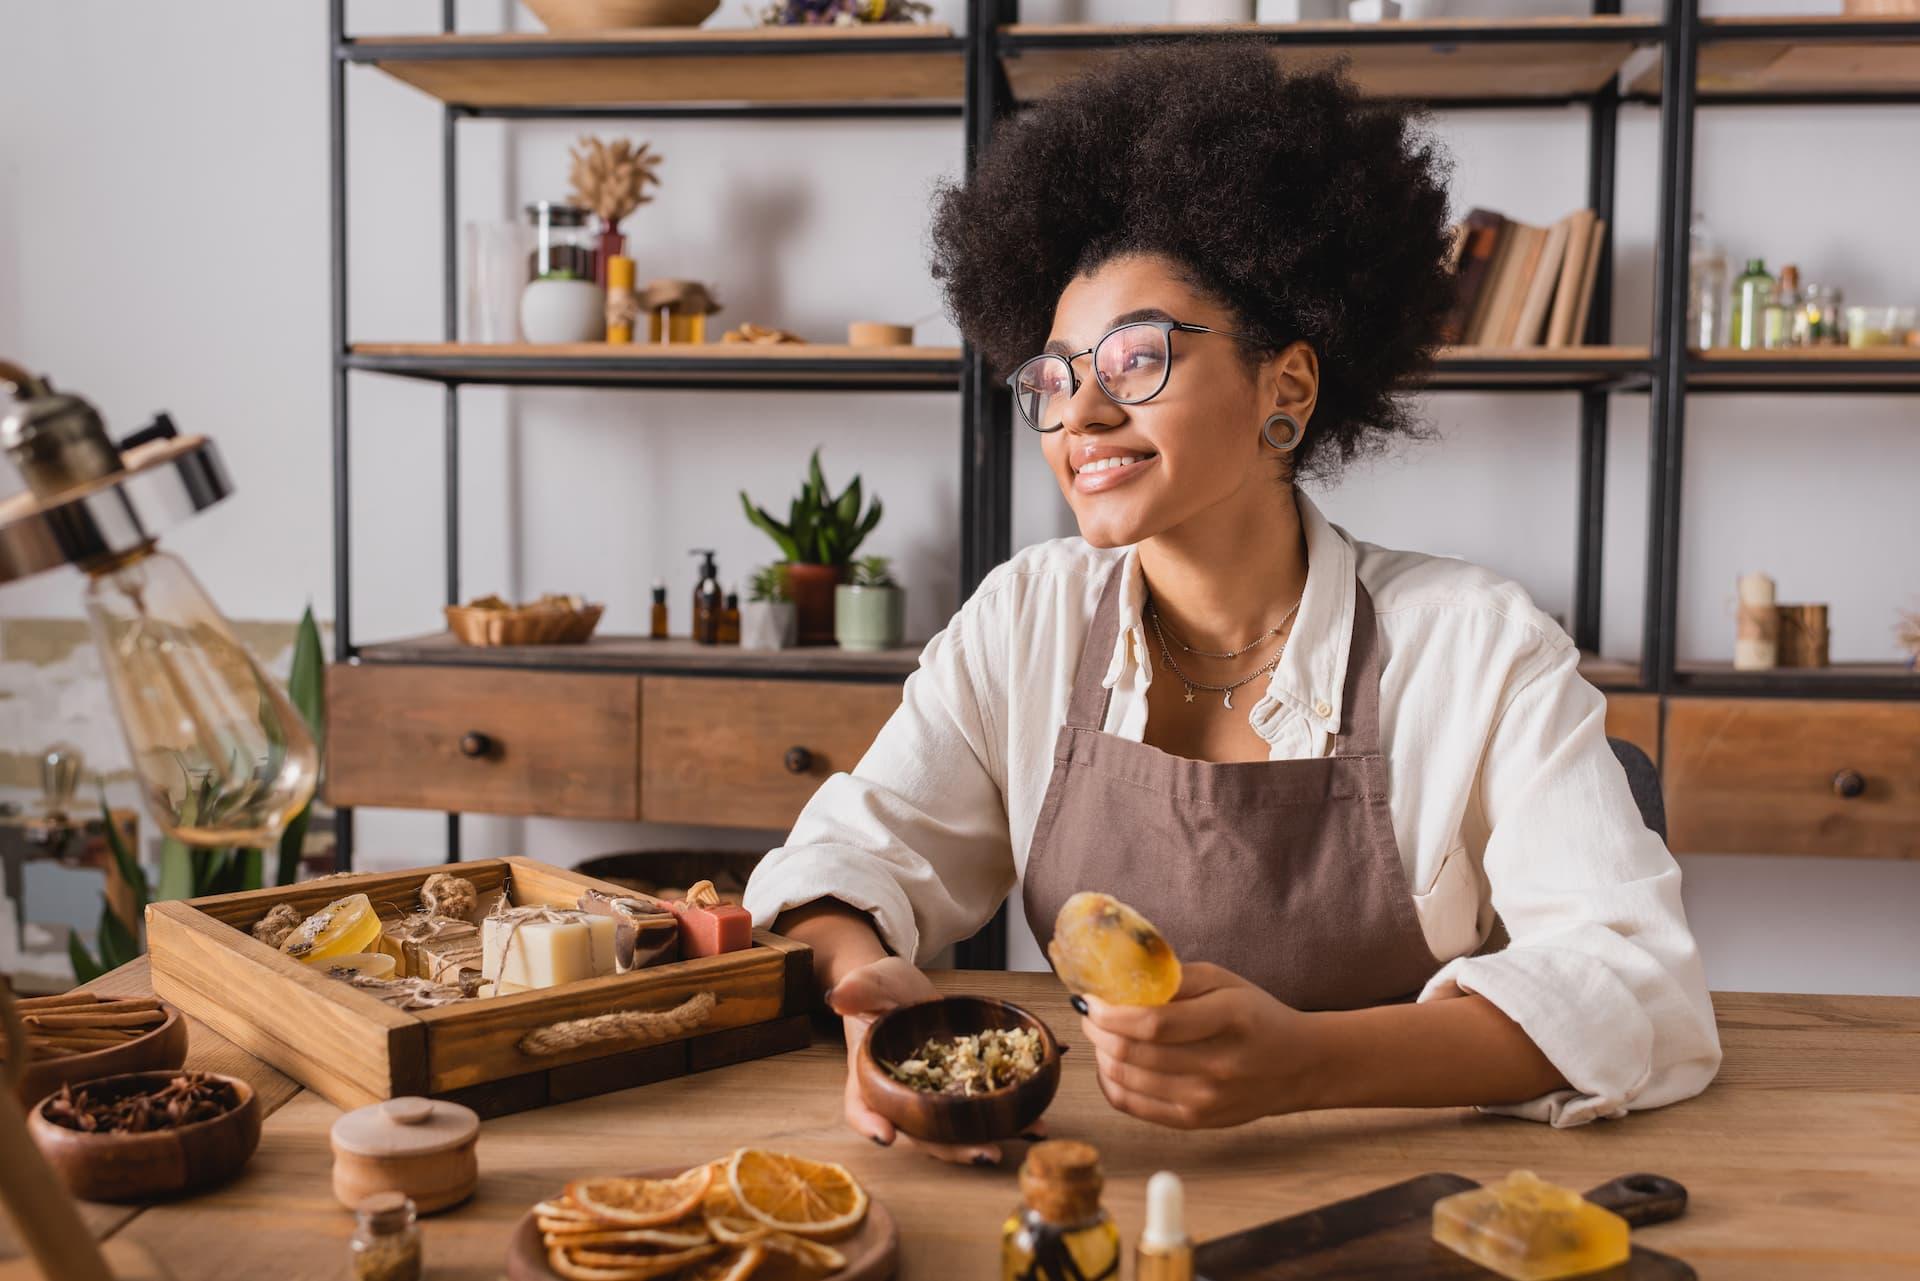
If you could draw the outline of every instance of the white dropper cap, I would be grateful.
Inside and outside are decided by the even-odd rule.
[[[1170,1172],[1162,1171],[1152,1175],[1147,1187],[1147,1208],[1146,1225],[1140,1241],[1142,1247],[1151,1250],[1166,1250],[1182,1246],[1188,1241],[1184,1223],[1184,1191],[1180,1177]]]

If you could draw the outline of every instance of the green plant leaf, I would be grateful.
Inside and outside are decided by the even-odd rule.
[[[78,983],[90,982],[102,976],[108,968],[97,962],[81,942],[77,931],[69,933],[68,955]]]
[[[144,869],[126,846],[123,835],[115,822],[102,787],[100,794],[103,826],[107,843],[120,877],[129,887],[134,897],[137,911],[142,913],[152,897],[151,885]]]
[[[799,551],[791,524],[782,525],[763,509],[755,505],[744,491],[740,491],[743,509],[749,522],[767,534],[776,544],[788,560],[798,559]]]
[[[282,886],[294,884],[297,879],[304,851],[305,838],[311,821],[311,803],[303,807],[288,823],[282,832],[279,844],[275,883]]]
[[[324,746],[324,660],[319,630],[310,603],[305,610],[297,629],[288,680],[288,692],[290,699],[308,727],[317,750]]]
[[[834,505],[833,514],[837,523],[843,527],[851,526],[857,521],[861,508],[861,480],[857,475],[846,490]]]
[[[112,911],[111,906],[103,902],[98,931],[99,963],[104,970],[113,970],[137,958],[141,953],[141,945],[117,914]]]
[[[239,888],[245,890],[256,890],[263,887],[263,854],[259,848],[243,848],[235,852],[234,859],[235,873]]]
[[[830,492],[820,462],[820,450],[816,447],[810,457],[809,465],[808,488],[816,508],[825,506]]]

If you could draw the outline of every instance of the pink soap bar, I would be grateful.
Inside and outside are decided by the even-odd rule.
[[[752,917],[742,906],[722,903],[711,907],[694,907],[683,901],[669,901],[666,905],[680,921],[682,954],[687,957],[712,956],[751,947]]]

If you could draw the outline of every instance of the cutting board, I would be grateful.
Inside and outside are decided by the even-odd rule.
[[[1195,1252],[1195,1281],[1370,1281],[1374,1279],[1453,1281],[1483,1281],[1498,1275],[1435,1243],[1431,1237],[1431,1208],[1441,1198],[1480,1185],[1456,1174],[1433,1173],[1200,1245]],[[1587,1199],[1619,1214],[1636,1229],[1674,1219],[1684,1212],[1688,1193],[1681,1184],[1654,1174],[1625,1175],[1584,1194]],[[1636,1244],[1627,1263],[1603,1271],[1584,1274],[1579,1281],[1694,1281],[1696,1274],[1686,1263]]]

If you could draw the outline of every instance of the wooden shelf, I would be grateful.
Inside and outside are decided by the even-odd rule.
[[[627,344],[586,343],[553,345],[515,344],[356,343],[343,360],[347,368],[453,383],[508,385],[793,388],[954,391],[960,386],[961,352],[955,347],[855,347],[825,344]]]
[[[1835,97],[1858,98],[1920,94],[1920,21],[1860,15],[1822,15],[1787,19],[1739,17],[1705,19],[1696,86],[1703,101]],[[1657,56],[1635,74],[1628,92],[1657,99],[1661,88],[1661,62]]]
[[[916,668],[923,644],[875,653],[846,652],[830,645],[775,651],[742,650],[739,646],[707,646],[683,637],[657,641],[638,636],[598,635],[582,645],[468,646],[445,632],[359,647],[358,656],[363,663],[516,668],[546,671],[657,673],[753,678],[770,677],[807,679],[902,680]]]
[[[1716,349],[1689,355],[1687,381],[1690,389],[1712,391],[1771,390],[1845,391],[1920,390],[1920,346],[1862,348],[1828,347],[1769,350]]]
[[[1427,101],[1561,101],[1592,94],[1613,79],[1636,49],[1659,40],[1661,24],[1650,19],[1604,16],[1584,18],[1418,20],[1375,24],[1332,21],[1283,24],[1179,25],[1008,25],[999,31],[1003,60],[1016,99],[1038,98],[1071,77],[1098,67],[1130,44],[1188,36],[1254,37],[1272,44],[1275,57],[1287,65],[1310,65],[1348,58],[1353,79],[1369,96]]]
[[[1579,671],[1590,683],[1601,689],[1636,690],[1641,687],[1641,665],[1637,660],[1615,659],[1588,652],[1582,652],[1579,662]]]
[[[945,25],[901,23],[844,28],[667,28],[572,34],[436,35],[353,40],[342,45],[342,58],[370,65],[446,103],[478,111],[573,107],[600,108],[672,103],[960,103],[964,89],[964,42]]]
[[[1442,350],[1433,375],[1423,386],[1436,390],[1560,390],[1611,385],[1617,387],[1645,387],[1650,375],[1650,353],[1647,347],[1617,346],[1590,346],[1582,347],[1505,349],[1480,347],[1455,347]]]
[[[1758,671],[1736,671],[1729,662],[1694,661],[1675,664],[1675,689],[1691,693],[1835,698],[1852,697],[1867,699],[1920,699],[1920,673],[1902,663],[1845,662],[1822,668],[1780,668]]]

